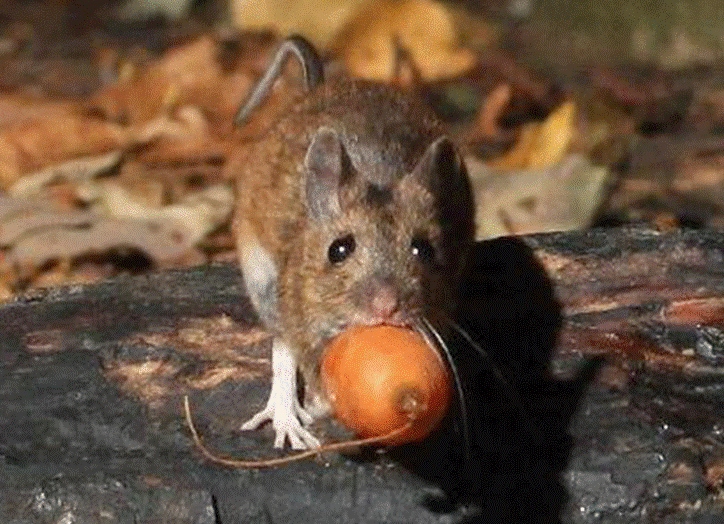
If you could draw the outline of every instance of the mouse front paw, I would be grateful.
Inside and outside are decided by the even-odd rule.
[[[283,448],[286,441],[290,442],[292,449],[299,450],[314,448],[320,446],[320,441],[301,425],[308,425],[313,421],[313,417],[301,406],[298,400],[293,401],[291,406],[283,402],[278,402],[273,394],[264,409],[259,412],[241,426],[241,430],[254,430],[266,422],[271,421],[276,434],[274,444],[274,448]]]

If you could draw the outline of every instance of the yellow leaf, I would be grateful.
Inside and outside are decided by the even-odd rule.
[[[361,5],[367,3],[371,0],[230,0],[229,9],[231,21],[238,28],[248,30],[273,30],[283,36],[293,33],[298,33],[306,37],[316,45],[323,47],[356,10]]]
[[[540,124],[530,123],[523,126],[516,142],[505,154],[489,162],[489,166],[497,169],[504,170],[522,169],[527,167],[532,148],[537,140]]]
[[[544,168],[558,164],[568,151],[575,128],[576,105],[573,101],[567,101],[550,114],[546,120],[541,124],[528,159],[527,167],[533,169]]]
[[[536,124],[527,124],[522,128],[519,138],[512,148],[502,156],[490,162],[490,166],[499,169],[507,170],[512,169],[540,169],[556,165],[564,158],[568,151],[575,129],[575,123],[576,107],[574,101],[567,101],[550,114],[544,122]]]
[[[370,3],[359,9],[335,37],[331,46],[334,53],[342,58],[348,71],[354,76],[373,80],[386,81],[392,79],[395,72],[396,49],[398,45],[408,52],[415,66],[424,80],[431,80],[454,77],[463,74],[475,64],[475,54],[470,50],[459,46],[457,32],[452,16],[441,3],[430,0],[382,0]]]

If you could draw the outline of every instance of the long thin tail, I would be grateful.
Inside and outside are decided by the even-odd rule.
[[[268,96],[274,83],[280,75],[284,66],[290,57],[296,58],[302,69],[305,90],[309,92],[323,82],[323,63],[319,55],[310,42],[298,35],[293,35],[284,40],[275,54],[272,62],[262,77],[254,87],[246,101],[241,105],[234,119],[234,126],[239,127],[246,123],[252,113]]]

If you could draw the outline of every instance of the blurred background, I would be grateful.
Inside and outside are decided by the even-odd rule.
[[[236,259],[229,225],[234,196],[225,162],[263,132],[301,91],[293,66],[277,84],[270,99],[242,129],[232,127],[232,117],[284,36],[299,32],[318,46],[326,61],[327,73],[389,83],[425,99],[448,125],[466,160],[476,194],[478,238],[597,227],[640,226],[659,229],[724,228],[724,0],[661,0],[653,4],[618,0],[501,0],[475,1],[392,0],[126,0],[3,0],[0,4],[0,297],[7,299],[27,288],[97,280],[121,273]]]

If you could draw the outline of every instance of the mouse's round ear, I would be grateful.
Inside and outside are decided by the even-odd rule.
[[[422,157],[411,173],[412,176],[434,193],[436,193],[441,189],[440,184],[445,183],[447,188],[452,183],[462,180],[466,181],[467,173],[461,158],[451,140],[446,136],[442,136],[430,144]]]
[[[436,199],[439,210],[439,219],[444,229],[448,231],[443,236],[449,240],[454,238],[462,240],[463,244],[472,241],[475,229],[474,215],[475,211],[472,189],[465,164],[461,156],[452,142],[448,137],[444,136],[434,141],[429,147],[410,175],[418,182],[429,189]]]
[[[305,188],[307,209],[311,217],[315,219],[324,219],[337,215],[341,212],[340,195],[340,189],[350,172],[350,161],[338,134],[334,129],[327,127],[320,127],[316,132],[308,148],[304,161],[304,166],[306,173],[306,183]]]

